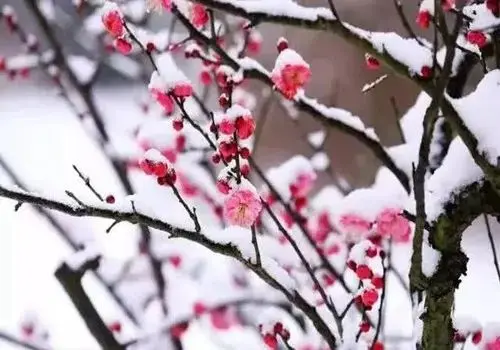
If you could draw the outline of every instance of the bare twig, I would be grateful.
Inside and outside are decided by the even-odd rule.
[[[201,227],[198,218],[196,214],[196,208],[190,209],[189,207],[180,194],[178,190],[173,183],[170,187],[171,187],[174,194],[178,200],[184,208],[192,220],[195,226],[195,230],[198,234],[201,230]]]
[[[16,347],[20,347],[31,350],[49,350],[49,348],[43,347],[34,343],[19,339],[18,338],[3,331],[0,331],[0,341],[2,341],[15,345]]]
[[[496,248],[490,225],[488,218],[486,214],[483,214],[487,231],[489,243],[492,250],[493,259],[496,272],[497,276],[500,282],[500,267],[496,250]]]
[[[252,233],[252,243],[254,247],[256,258],[256,264],[259,266],[261,266],[261,260],[260,251],[258,246],[257,235],[255,225],[252,225],[251,229]]]
[[[73,166],[73,168],[80,178],[84,183],[86,187],[88,187],[91,192],[102,202],[104,202],[104,200],[103,198],[96,190],[92,185],[89,177],[84,175],[74,164]]]
[[[340,335],[342,336],[343,332],[342,320],[335,307],[329,300],[323,287],[318,280],[312,268],[293,238],[283,226],[269,206],[263,199],[261,201],[264,207],[280,231],[291,245],[294,251],[295,251],[301,262],[311,278],[314,284],[317,288],[325,304],[331,313],[335,320]]]
[[[405,143],[406,142],[403,130],[401,125],[400,118],[401,115],[399,109],[397,105],[397,102],[394,96],[390,96],[390,102],[393,110],[397,128],[400,136],[401,142],[401,143]]]

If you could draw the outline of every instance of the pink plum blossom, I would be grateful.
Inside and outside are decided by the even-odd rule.
[[[377,232],[380,236],[385,237],[392,237],[395,242],[401,243],[408,242],[410,237],[411,229],[409,223],[407,219],[400,215],[401,211],[396,209],[389,209],[384,210],[378,215],[376,220],[377,228]]]
[[[250,227],[256,220],[262,208],[262,205],[258,196],[252,191],[245,189],[238,189],[226,198],[224,205],[224,209],[225,217],[230,224],[245,227]]]
[[[354,233],[361,234],[367,234],[370,230],[372,226],[371,222],[367,220],[356,214],[343,214],[340,219],[340,223],[345,230],[350,231]]]
[[[500,337],[496,337],[496,338],[486,343],[484,349],[487,350],[500,350]]]

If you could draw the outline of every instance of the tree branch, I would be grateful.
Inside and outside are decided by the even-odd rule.
[[[407,176],[395,163],[378,140],[367,133],[366,130],[355,128],[340,120],[329,116],[325,113],[332,113],[346,114],[346,110],[325,107],[304,96],[297,96],[293,102],[296,108],[301,111],[307,113],[325,125],[339,130],[355,138],[369,148],[382,163],[385,166],[394,173],[405,189],[409,191],[409,181]],[[274,86],[269,72],[256,63],[247,65],[246,62],[254,62],[247,58],[239,60],[233,58],[223,49],[194,27],[186,17],[174,6],[173,11],[174,15],[180,20],[189,32],[192,37],[206,47],[212,48],[221,58],[225,63],[237,71],[242,70],[245,77],[259,80],[270,87]]]
[[[170,237],[177,237],[184,238],[199,244],[217,253],[234,258],[258,275],[265,282],[282,293],[290,302],[307,315],[317,330],[324,338],[332,348],[335,348],[335,339],[331,333],[328,326],[317,312],[316,308],[310,305],[300,294],[295,291],[291,291],[282,285],[262,267],[252,263],[239,251],[237,247],[230,243],[226,244],[222,244],[212,240],[202,234],[198,234],[194,231],[187,230],[183,228],[176,227],[157,218],[146,215],[137,210],[121,211],[105,205],[95,206],[88,204],[84,206],[76,206],[46,197],[29,193],[18,189],[8,188],[0,184],[0,196],[23,202],[29,203],[47,208],[56,210],[74,216],[85,216],[105,218],[139,224],[151,227],[170,234]]]
[[[294,26],[323,31],[331,31],[344,39],[348,42],[375,57],[390,67],[393,71],[414,82],[432,97],[434,88],[432,82],[409,73],[408,67],[384,50],[378,50],[369,39],[370,32],[366,32],[344,22],[336,21],[327,8],[308,8],[296,5],[300,7],[295,13],[301,13],[301,16],[297,15],[274,14],[267,8],[265,0],[260,4],[252,3],[252,6],[245,6],[245,3],[237,0],[190,0],[234,15],[242,17],[254,22],[266,22]],[[449,101],[445,100],[440,105],[447,119],[464,142],[476,163],[485,173],[489,181],[494,183],[500,194],[500,169],[489,163],[485,156],[477,150],[478,143],[476,138],[465,125]],[[386,166],[396,175],[405,188],[409,191],[409,183],[405,174],[401,172],[378,142],[374,142],[365,136],[359,134],[358,130],[353,130],[332,120],[323,120],[322,115],[310,105],[299,99],[296,103],[297,108],[306,112],[312,116],[350,135],[355,137],[369,147],[382,162]],[[231,65],[227,59],[229,55],[225,54],[222,59]],[[459,15],[456,20],[463,20],[465,16]],[[254,71],[248,72],[249,76],[255,75]],[[216,47],[211,46],[220,55]],[[202,41],[206,46],[207,42]]]
[[[59,282],[63,287],[81,316],[90,332],[94,337],[102,348],[108,350],[125,350],[125,347],[119,344],[98,313],[81,285],[81,279],[85,271],[84,269],[76,271],[71,268],[68,264],[62,263],[56,271],[55,276]],[[93,261],[92,264],[98,264],[98,261]]]

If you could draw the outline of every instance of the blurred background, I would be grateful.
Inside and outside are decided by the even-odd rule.
[[[395,98],[400,115],[414,102],[417,91],[411,83],[394,75],[390,75],[380,86],[365,93],[361,92],[363,86],[375,80],[388,72],[383,69],[374,72],[366,69],[364,53],[336,36],[331,34],[263,24],[259,28],[264,38],[262,52],[255,57],[268,68],[272,68],[277,54],[276,49],[277,39],[282,36],[288,38],[290,45],[300,53],[312,67],[312,77],[305,92],[327,105],[346,109],[361,118],[366,125],[374,128],[384,145],[390,146],[400,143],[401,137],[396,122],[396,114],[390,98]],[[266,121],[266,126],[262,135],[258,158],[263,166],[268,166],[297,153],[312,154],[302,135],[306,132],[318,130],[319,125],[306,116],[300,120],[301,129],[296,127],[284,114],[282,109],[278,104],[274,104]],[[370,153],[355,140],[332,129],[328,137],[326,146],[334,171],[349,180],[353,187],[370,184],[373,179],[375,166],[379,165]],[[377,31],[394,31],[405,34],[392,0],[378,0],[358,1],[342,0],[335,3],[344,20],[367,29]],[[58,35],[66,44],[71,53],[89,55],[89,49],[93,48],[91,40],[82,33],[82,24],[70,0],[55,0],[58,18]],[[0,53],[6,55],[19,53],[18,41],[3,29],[0,33]],[[27,30],[35,33],[39,30],[21,1],[9,1],[18,13],[21,21]],[[44,76],[35,72],[35,78],[28,81],[0,82],[0,91],[16,87],[25,88],[27,84],[45,85]],[[110,68],[100,76],[99,83],[106,86],[120,86],[123,82],[123,76]],[[409,19],[413,19],[418,3],[415,1],[403,2]],[[159,18],[153,18],[153,27],[159,28],[169,25],[163,15]],[[326,1],[318,0],[304,1],[306,6],[324,6]],[[0,0],[0,5],[7,4],[9,0]]]
[[[46,77],[35,69],[30,74],[29,79],[18,78],[11,80],[0,74],[0,152],[34,188],[70,188],[81,185],[67,165],[76,161],[95,179],[110,191],[118,187],[109,179],[99,175],[106,170],[105,160],[95,158],[95,147],[81,131],[75,117],[55,95],[51,84]],[[262,50],[256,57],[266,68],[272,69],[277,54],[276,43],[279,36],[287,38],[291,47],[298,51],[311,66],[312,78],[306,89],[307,95],[316,98],[326,105],[345,109],[360,117],[366,126],[374,128],[382,143],[387,147],[401,143],[401,136],[397,121],[412,104],[418,92],[412,84],[383,69],[373,71],[366,69],[364,53],[331,34],[262,24],[259,28],[264,38]],[[0,201],[0,327],[8,328],[17,323],[21,314],[32,309],[45,316],[56,350],[85,350],[95,348],[95,344],[57,283],[51,276],[62,258],[69,255],[61,241],[49,239],[51,229],[30,210],[13,211],[11,202]],[[314,153],[303,135],[321,129],[319,124],[306,115],[301,116],[295,123],[277,103],[273,103],[268,114],[255,158],[263,168],[269,168],[296,154],[310,156]],[[136,86],[121,72],[109,65],[100,71],[96,99],[108,121],[124,129],[132,128],[122,114],[141,116],[141,95],[144,86]],[[379,163],[364,146],[348,136],[332,130],[328,133],[325,147],[336,177],[345,179],[353,188],[371,184]],[[343,20],[370,30],[379,31],[394,31],[406,35],[392,0],[335,0],[338,11]],[[65,46],[66,54],[82,55],[94,59],[96,54],[96,43],[84,32],[81,17],[76,13],[72,0],[41,0],[49,5],[54,2],[57,19],[55,23],[56,33]],[[488,256],[482,256],[481,250],[487,242],[472,241],[471,247],[482,260],[477,262],[475,280],[470,280],[461,291],[467,297],[469,308],[486,312],[495,302],[495,297],[483,296],[482,300],[473,300],[468,297],[475,286],[485,282],[480,278],[485,266],[494,273]],[[7,4],[14,8],[24,29],[37,35],[43,48],[47,47],[45,39],[21,0],[0,0],[0,7]],[[22,53],[18,39],[0,26],[0,56],[12,56]],[[118,255],[130,253],[134,247],[125,245],[117,233],[102,239],[111,252]],[[112,310],[100,287],[90,279],[88,286],[91,297],[96,300],[99,310]],[[219,349],[198,331],[193,344],[204,350]],[[408,17],[412,22],[418,5],[417,1],[405,1],[403,5]],[[377,87],[363,94],[362,87],[385,74],[390,75]],[[165,28],[170,24],[164,16],[155,16],[152,21],[152,28]],[[257,111],[263,102],[261,86],[257,83],[251,86],[257,97]],[[302,0],[306,6],[327,6],[326,0]],[[332,182],[328,176],[322,175],[317,187]],[[397,303],[392,306],[396,314],[407,305]],[[107,226],[99,221],[92,226],[102,231]],[[0,170],[0,179],[8,181],[8,176]],[[0,349],[12,349],[1,342]],[[256,114],[257,124],[262,116]],[[178,58],[182,65],[182,51]],[[138,94],[129,94],[136,89]],[[395,100],[397,108],[390,102]]]

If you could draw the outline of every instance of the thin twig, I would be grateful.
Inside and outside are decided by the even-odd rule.
[[[399,108],[398,109],[396,98],[393,96],[390,97],[390,102],[393,110],[397,128],[400,136],[401,142],[402,144],[406,143],[406,142],[400,119],[401,114]]]
[[[80,178],[93,194],[102,202],[104,202],[104,200],[103,198],[92,185],[89,177],[84,175],[77,167],[78,166],[72,165],[73,168]]]
[[[400,1],[398,0],[393,0],[393,2],[399,17],[403,26],[407,33],[412,39],[416,40],[417,43],[422,46],[425,46],[423,42],[420,39],[415,33],[412,28],[405,14],[404,13],[403,7]]]
[[[49,348],[43,347],[34,343],[26,341],[19,339],[18,338],[3,331],[0,331],[0,340],[15,345],[16,347],[20,347],[31,350],[49,350]]]
[[[178,200],[184,208],[192,220],[195,226],[195,230],[198,234],[201,230],[201,227],[198,218],[196,214],[196,210],[195,208],[191,209],[189,207],[180,194],[178,190],[175,186],[174,184],[173,184],[169,186],[171,187],[174,194]]]
[[[339,22],[341,25],[342,23],[339,16],[338,12],[333,2],[333,0],[327,0],[328,2],[328,4],[332,13]]]
[[[318,280],[312,268],[293,238],[283,226],[269,206],[265,201],[261,199],[263,205],[269,215],[280,231],[291,245],[293,249],[296,253],[312,280],[314,284],[317,288],[325,304],[333,316],[338,328],[339,333],[342,337],[343,331],[342,320],[335,307],[329,300],[323,287]]]
[[[495,244],[490,225],[487,215],[488,214],[483,214],[483,215],[485,222],[489,241],[493,256],[494,264],[498,279],[499,279],[500,282],[500,267],[496,250],[496,248]]]
[[[252,236],[252,243],[254,247],[255,251],[256,259],[256,264],[259,266],[261,266],[261,260],[260,251],[258,246],[257,235],[255,225],[253,225],[251,226]]]

